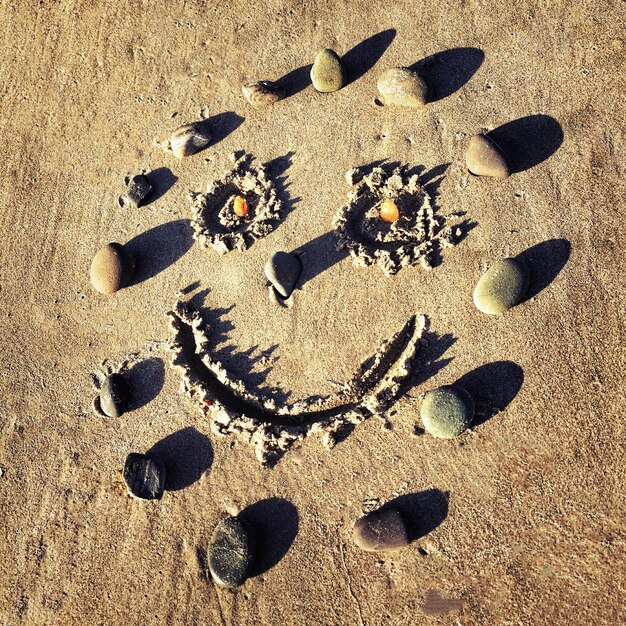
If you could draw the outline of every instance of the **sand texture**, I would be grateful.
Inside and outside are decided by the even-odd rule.
[[[626,542],[624,488],[624,258],[626,14],[624,2],[399,1],[395,2],[85,2],[81,0],[0,3],[0,121],[4,152],[0,164],[0,530],[0,625],[218,625],[413,626],[417,624],[617,624],[624,621]],[[341,246],[336,221],[360,182],[346,171],[398,173],[414,200],[411,226],[358,222],[348,229],[362,244],[392,251],[382,264]],[[258,553],[250,579],[235,591],[216,587],[208,572],[208,542],[219,519],[235,514],[258,532]],[[474,425],[455,440],[438,440],[422,431],[420,395],[447,383],[465,388],[477,404]],[[504,256],[519,259],[531,270],[530,288],[523,301],[502,315],[484,315],[475,308],[471,295],[482,273]],[[386,552],[363,552],[352,541],[352,526],[364,513],[388,506],[406,518],[409,545]],[[111,295],[98,294],[88,282],[94,253],[111,241],[121,243],[138,261],[130,285]],[[392,66],[417,70],[431,88],[424,109],[374,105],[378,76]],[[166,466],[165,492],[158,502],[127,497],[119,473],[132,452],[151,455]],[[471,176],[465,166],[466,145],[476,133],[488,133],[507,156],[512,176],[501,180]],[[270,299],[263,268],[275,251],[299,254],[303,273],[285,307]],[[106,372],[120,370],[132,393],[126,412],[116,419],[94,413],[91,402]],[[333,93],[317,93],[310,84],[310,64],[324,47],[341,56],[347,85]],[[202,119],[213,139],[199,153],[179,160],[161,146],[175,128]],[[275,80],[286,96],[272,105],[253,107],[242,96],[242,84]],[[125,176],[142,172],[154,191],[137,206],[117,199],[127,193]],[[233,185],[243,185],[251,214],[237,222],[229,212]],[[232,154],[250,156],[234,180]],[[274,199],[265,223],[255,225],[265,199]],[[413,251],[398,258],[398,241]]]

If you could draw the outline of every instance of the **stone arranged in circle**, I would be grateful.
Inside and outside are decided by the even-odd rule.
[[[400,512],[393,507],[372,512],[360,518],[353,527],[353,541],[360,548],[366,551],[380,551],[393,549],[405,546],[410,543],[405,522]]]
[[[401,106],[421,109],[425,106],[428,100],[429,91],[428,86],[421,76],[416,72],[404,67],[397,67],[386,70],[379,78],[377,82],[377,86],[380,96],[376,104]]]
[[[129,399],[129,389],[126,381],[120,373],[111,373],[104,381],[101,387],[99,397],[100,410],[109,417],[118,418],[124,413],[127,407]]]
[[[126,180],[127,189],[125,194],[121,199],[123,204],[127,204],[134,208],[138,208],[150,194],[152,192],[153,188],[148,179],[144,174],[138,174],[127,177]]]
[[[311,80],[314,87],[317,91],[325,93],[337,91],[345,85],[345,74],[340,57],[332,49],[324,49],[319,52],[314,61],[310,74]]]
[[[421,417],[425,430],[437,438],[449,439],[458,436],[469,427],[474,417],[475,406],[472,398],[465,390],[452,386],[443,386],[430,391],[425,395],[421,408]]]
[[[479,134],[471,138],[466,154],[466,164],[469,171],[473,174],[479,176],[485,176],[499,178],[507,178],[510,174],[510,168],[503,153],[494,141],[485,135]]]
[[[131,453],[127,457],[122,474],[128,493],[134,497],[148,500],[161,498],[164,490],[165,482],[165,467],[161,462],[146,455],[138,453]]]
[[[172,132],[170,139],[170,147],[175,157],[182,158],[195,154],[206,147],[210,143],[212,136],[210,132],[206,121],[201,121],[183,125]]]
[[[248,102],[256,107],[263,106],[267,106],[276,103],[285,97],[285,91],[279,84],[269,81],[260,81],[247,84],[242,87],[242,92]]]
[[[400,215],[398,207],[396,203],[390,198],[386,198],[381,204],[379,214],[381,219],[388,223],[393,223],[399,220]]]
[[[521,262],[511,258],[506,258],[498,261],[484,273],[476,285],[473,295],[474,304],[481,312],[492,315],[500,314],[519,303],[523,298],[528,288],[529,282],[529,273],[527,267]]]
[[[280,251],[274,254],[265,266],[265,275],[274,287],[278,294],[284,298],[289,298],[293,291],[302,272],[302,265],[300,259],[296,255]]]
[[[255,543],[254,538],[248,527],[238,517],[229,517],[219,522],[213,532],[208,549],[208,560],[209,570],[214,581],[221,586],[232,588],[243,584],[249,575],[254,561],[255,551]]]
[[[99,250],[94,257],[90,270],[90,277],[92,285],[97,291],[103,294],[111,294],[116,292],[127,285],[130,281],[134,273],[135,265],[135,260],[132,254],[127,251],[122,244],[113,242],[108,244]]]

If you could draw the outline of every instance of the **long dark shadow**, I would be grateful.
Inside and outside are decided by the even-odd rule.
[[[186,427],[166,437],[154,445],[148,452],[149,456],[161,461],[165,465],[166,473],[165,489],[172,491],[184,489],[200,479],[203,474],[211,467],[213,459],[213,451],[209,438],[192,427]]]
[[[454,384],[468,392],[475,402],[476,408],[476,415],[472,426],[477,426],[485,422],[498,413],[504,411],[520,390],[524,380],[524,373],[522,367],[511,361],[503,360],[486,364],[476,368],[467,373],[457,380]]]
[[[371,69],[372,69],[385,52],[395,37],[396,33],[396,29],[390,29],[380,32],[362,41],[347,52],[342,58],[342,63],[347,74],[347,78],[346,85],[353,83],[360,78]]]
[[[135,285],[153,277],[177,261],[189,250],[193,243],[192,231],[190,225],[190,220],[180,219],[171,221],[153,228],[131,239],[125,246],[134,256],[136,260],[136,267],[135,274],[130,284]]]
[[[466,84],[480,67],[484,59],[484,52],[478,48],[468,47],[450,49],[438,52],[419,61],[410,66],[413,71],[417,71],[425,80],[429,88],[429,101],[434,102],[450,96]]]
[[[127,380],[130,391],[130,395],[129,410],[135,410],[144,406],[157,397],[161,390],[164,383],[165,369],[162,358],[153,357],[141,361],[124,373],[124,378]]]
[[[348,252],[344,250],[338,250],[336,245],[337,239],[334,231],[330,231],[319,236],[293,251],[293,253],[299,257],[302,263],[302,272],[296,288],[300,288],[309,281],[313,279],[344,259],[348,257]]]
[[[310,73],[312,65],[309,64],[291,71],[276,81],[285,91],[285,98],[291,97],[304,89],[311,84]]]
[[[571,243],[566,239],[551,239],[535,245],[519,254],[516,258],[524,263],[530,271],[530,284],[523,301],[526,301],[535,296],[552,283],[566,264],[570,256],[571,250]]]
[[[160,167],[146,174],[146,177],[153,188],[144,205],[144,206],[153,203],[164,195],[176,183],[177,178],[168,167]]]
[[[381,509],[395,508],[400,511],[407,527],[409,540],[414,541],[430,533],[442,523],[448,515],[449,501],[449,492],[444,492],[438,489],[430,489],[419,492],[400,496],[386,503]]]
[[[209,145],[212,146],[216,145],[237,129],[245,120],[245,118],[231,111],[214,115],[202,122],[206,124],[212,136],[212,139]]]
[[[451,362],[453,358],[442,358],[447,351],[457,342],[456,338],[450,333],[439,335],[433,332],[427,331],[423,335],[420,347],[414,358],[414,366],[412,374],[408,377],[404,385],[405,391],[409,391],[421,385],[434,376]]]
[[[557,151],[563,142],[564,136],[562,128],[558,121],[547,115],[540,114],[528,116],[506,123],[491,131],[488,134],[504,152],[511,169],[511,173],[518,173],[534,167],[548,158]]]

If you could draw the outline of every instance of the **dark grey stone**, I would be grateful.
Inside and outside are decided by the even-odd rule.
[[[105,415],[115,418],[120,417],[125,411],[127,407],[129,399],[129,389],[126,381],[119,373],[113,373],[106,378],[101,387],[99,397],[101,410]]]
[[[143,499],[160,499],[163,493],[165,482],[165,467],[161,462],[146,455],[137,453],[130,453],[126,460],[123,471],[123,478],[129,493],[135,497]]]
[[[364,516],[355,523],[353,530],[353,540],[357,546],[366,551],[377,551],[393,549],[408,545],[410,542],[405,522],[400,512],[394,508],[376,510]]]
[[[236,587],[244,583],[250,572],[255,557],[255,545],[254,538],[247,526],[238,517],[229,517],[219,522],[214,531],[211,538],[208,553],[208,562],[211,575],[216,583],[225,587]]]
[[[281,297],[288,298],[293,291],[302,272],[302,265],[300,259],[293,254],[280,251],[275,253],[265,266],[265,274]]]
[[[139,207],[150,194],[152,192],[153,188],[146,176],[142,174],[127,177],[127,190],[125,195],[125,199],[129,205],[135,208]]]

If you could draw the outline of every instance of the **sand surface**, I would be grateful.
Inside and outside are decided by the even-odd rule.
[[[320,625],[507,624],[616,624],[624,620],[624,230],[626,15],[624,2],[323,2],[5,2],[0,9],[0,125],[4,151],[0,164],[0,369],[0,624],[311,624]],[[330,394],[416,313],[430,320],[411,383],[385,418],[366,419],[330,452],[312,435],[270,469],[259,464],[250,445],[212,433],[208,419],[179,391],[180,375],[169,366],[167,317],[179,289],[190,285],[213,326],[213,353],[250,388],[275,388],[280,402]],[[443,250],[435,268],[408,267],[389,278],[376,267],[356,267],[346,252],[336,253],[331,221],[349,193],[346,171],[383,160],[426,169],[440,214],[464,212],[473,225],[457,246]],[[247,150],[279,178],[286,210],[274,231],[245,250],[219,255],[192,242],[190,190],[203,192],[232,166],[228,153]],[[219,516],[240,511],[258,527],[263,543],[254,576],[235,592],[217,589],[205,574],[206,545]],[[481,412],[474,428],[452,442],[418,434],[420,392],[457,381],[472,393]],[[485,317],[472,304],[472,289],[483,271],[497,258],[522,254],[534,271],[529,300],[500,317]],[[389,553],[363,553],[351,541],[351,527],[363,511],[395,499],[418,529],[412,545]],[[93,415],[91,378],[105,358],[117,362],[138,352],[129,374],[137,394],[135,409],[114,420]],[[419,65],[434,88],[434,100],[421,112],[372,105],[377,77],[388,66],[412,66]],[[128,453],[151,450],[166,459],[171,472],[161,502],[139,502],[120,494],[118,474]],[[140,259],[135,283],[113,296],[98,295],[88,282],[94,252],[111,240],[126,244]],[[504,182],[469,176],[463,153],[473,133],[500,128],[496,134],[517,165]],[[279,307],[269,299],[262,267],[275,250],[305,250],[308,259],[291,307]],[[354,80],[338,93],[320,94],[307,85],[308,65],[323,46],[347,56]],[[176,127],[208,113],[215,141],[200,154],[180,162],[156,144]],[[288,76],[291,96],[266,110],[250,108],[239,91],[244,82]],[[144,208],[119,207],[125,175],[156,169],[157,197]]]

